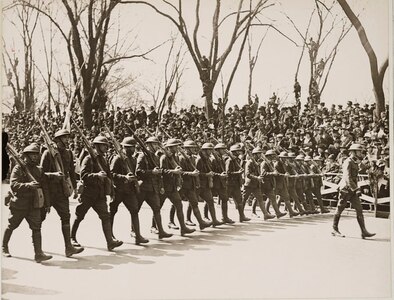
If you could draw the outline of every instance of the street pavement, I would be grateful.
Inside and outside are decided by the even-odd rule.
[[[13,234],[9,245],[12,258],[2,258],[2,299],[115,299],[207,299],[318,298],[374,298],[391,297],[390,220],[374,218],[371,214],[366,213],[367,230],[377,233],[376,237],[369,240],[361,239],[358,224],[352,211],[345,211],[340,223],[340,231],[346,234],[346,238],[337,238],[330,235],[333,214],[307,216],[266,221],[254,218],[251,222],[198,230],[187,237],[181,237],[179,231],[169,230],[175,236],[161,241],[150,232],[151,210],[144,204],[140,213],[142,234],[151,241],[145,246],[137,246],[129,235],[131,220],[128,212],[122,204],[115,219],[114,232],[117,238],[123,240],[124,244],[112,252],[107,251],[100,220],[93,210],[89,211],[78,232],[78,241],[85,247],[85,251],[71,258],[64,257],[64,247],[59,216],[53,209],[47,217],[42,229],[44,252],[53,255],[53,259],[41,264],[35,263],[30,229],[25,221]],[[163,224],[167,225],[170,205],[168,199],[162,210]],[[2,230],[7,224],[8,208],[2,205]],[[230,204],[230,217],[237,221],[237,213],[233,204]],[[76,202],[71,202],[71,213],[73,221]],[[252,214],[248,205],[246,215]],[[220,215],[220,206],[215,208]],[[3,195],[7,186],[3,186]]]

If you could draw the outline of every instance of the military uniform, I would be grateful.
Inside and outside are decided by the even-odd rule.
[[[55,179],[49,181],[49,193],[51,201],[51,204],[58,214],[61,220],[62,232],[64,239],[67,257],[82,252],[84,248],[74,248],[71,243],[70,230],[70,226],[69,191],[65,190],[61,180]],[[73,155],[69,149],[63,148],[57,148],[59,153],[63,170],[64,180],[70,180],[73,189],[76,190],[76,178]],[[55,159],[51,154],[49,150],[45,150],[42,156],[41,165],[45,172],[53,172],[57,171],[55,165]],[[56,139],[62,136],[69,135],[69,132],[64,130],[60,130],[54,134]],[[42,214],[42,219],[44,220],[46,215],[45,210]]]
[[[140,153],[137,159],[136,168],[136,173],[138,177],[142,182],[140,186],[140,193],[137,195],[138,199],[138,211],[140,210],[142,205],[145,200],[151,208],[153,212],[154,219],[159,231],[159,238],[165,238],[173,236],[165,232],[162,226],[162,221],[160,211],[160,199],[159,195],[163,186],[162,179],[160,174],[153,174],[152,171],[155,167],[151,162],[149,162],[144,153]],[[153,153],[151,153],[152,159],[156,160],[158,166],[159,164],[157,156]]]
[[[110,210],[111,224],[113,228],[114,217],[118,210],[120,203],[124,204],[130,213],[131,216],[132,226],[135,233],[135,240],[136,244],[149,242],[141,236],[139,218],[138,214],[139,206],[137,196],[137,190],[136,185],[138,185],[137,181],[132,182],[128,180],[126,175],[130,173],[126,165],[126,164],[120,156],[116,155],[111,162],[110,169],[114,180],[115,190],[114,198],[109,205]],[[134,157],[125,156],[128,161],[128,165],[131,166],[133,174],[136,166],[136,161]]]
[[[336,211],[334,216],[333,225],[333,230],[332,234],[335,235],[344,236],[339,232],[338,227],[340,216],[346,206],[348,201],[352,204],[352,207],[356,210],[357,218],[361,231],[362,238],[371,237],[375,235],[374,233],[369,233],[366,228],[363,213],[361,202],[359,197],[361,193],[358,187],[357,181],[358,182],[357,178],[359,170],[358,162],[355,156],[351,156],[344,161],[342,168],[342,178],[339,184],[340,195]],[[360,144],[352,144],[348,151],[359,151],[364,150]]]
[[[101,152],[95,159],[88,155],[84,158],[81,164],[81,178],[83,182],[83,190],[81,194],[81,203],[77,205],[75,210],[76,218],[74,221],[71,232],[71,237],[75,246],[80,246],[76,239],[76,234],[80,224],[91,207],[92,207],[101,220],[103,232],[107,243],[108,250],[111,250],[123,244],[122,242],[113,239],[109,212],[106,197],[109,191],[106,189],[113,188],[113,180],[107,160]],[[104,144],[109,145],[105,137],[96,137],[93,142],[96,144]],[[108,176],[104,178],[98,174],[103,170]]]
[[[53,258],[51,256],[45,255],[42,250],[42,245],[41,226],[42,222],[41,213],[41,208],[45,206],[46,208],[50,207],[49,191],[48,186],[49,179],[60,178],[51,174],[45,174],[42,168],[34,163],[26,163],[26,167],[35,180],[40,185],[37,189],[30,184],[34,181],[30,178],[25,170],[18,163],[12,170],[10,178],[10,185],[13,195],[10,201],[10,213],[7,226],[4,233],[2,247],[3,255],[7,257],[11,257],[8,247],[8,243],[14,230],[18,227],[25,218],[29,226],[32,231],[32,237],[35,255],[35,260],[39,262]],[[39,156],[39,147],[36,143],[26,147],[23,152],[24,154],[35,153]],[[39,191],[44,198],[44,203],[39,202]]]
[[[321,177],[320,173],[321,173],[317,166],[315,165],[311,165],[311,170],[314,175],[312,178],[313,181],[312,192],[316,197],[319,205],[320,207],[320,212],[323,213],[328,213],[329,211],[324,206],[321,193],[321,188],[323,185],[322,177]]]
[[[290,164],[287,163],[285,167],[287,172],[290,176],[288,176],[287,185],[290,200],[294,200],[295,206],[300,214],[300,215],[304,215],[306,212],[303,208],[300,202],[300,200],[297,194],[296,189],[296,177],[297,173]]]
[[[259,164],[254,160],[250,158],[246,161],[245,170],[245,180],[243,198],[243,206],[249,197],[252,193],[258,202],[261,210],[264,216],[264,220],[271,219],[275,217],[268,213],[266,209],[261,189],[260,168]]]

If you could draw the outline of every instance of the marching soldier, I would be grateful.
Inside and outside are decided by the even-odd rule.
[[[341,214],[345,208],[348,201],[352,204],[352,207],[356,210],[357,216],[357,220],[359,224],[361,231],[361,235],[363,239],[375,236],[375,233],[369,233],[366,228],[363,214],[363,210],[360,199],[361,192],[359,188],[358,189],[357,179],[359,168],[359,162],[361,161],[363,148],[361,144],[352,144],[349,149],[350,155],[344,162],[342,168],[342,178],[339,184],[339,188],[340,194],[338,203],[333,222],[333,227],[332,236],[346,237],[341,233],[339,231],[338,226]]]
[[[110,251],[117,247],[121,246],[123,242],[113,238],[111,227],[110,215],[108,209],[106,195],[112,194],[112,176],[105,156],[108,150],[109,144],[107,138],[103,136],[98,136],[92,140],[98,157],[91,157],[90,153],[83,160],[81,164],[81,178],[83,182],[83,190],[81,194],[81,203],[77,206],[75,211],[76,217],[73,224],[71,232],[71,238],[74,246],[81,247],[76,238],[77,231],[81,222],[90,208],[93,208],[101,220],[103,232],[107,243],[107,248]]]
[[[51,201],[51,204],[57,212],[61,220],[62,229],[65,245],[65,252],[67,258],[73,255],[82,252],[85,248],[76,248],[71,244],[70,229],[70,223],[69,194],[72,191],[66,191],[60,180],[49,180],[49,193]],[[73,154],[68,148],[69,144],[69,138],[70,134],[68,130],[62,129],[55,133],[54,138],[58,152],[59,152],[63,168],[63,174],[67,180],[68,177],[74,190],[74,196],[76,196],[76,176],[75,172]],[[52,156],[50,151],[48,149],[43,152],[41,162],[41,166],[44,172],[55,172],[56,170],[54,162],[56,158]],[[42,218],[45,219],[45,211]]]
[[[159,236],[159,239],[168,238],[173,235],[164,231],[160,211],[160,194],[164,194],[164,189],[161,175],[162,171],[159,167],[159,158],[154,154],[159,148],[159,140],[155,137],[149,137],[145,142],[151,158],[146,157],[146,154],[142,152],[137,158],[136,173],[138,177],[142,182],[140,186],[140,192],[137,197],[139,201],[138,212],[145,200],[153,211],[153,215]],[[155,230],[156,228],[151,228]]]
[[[209,212],[210,212],[212,220],[212,226],[218,226],[224,224],[218,220],[217,221],[213,197],[211,190],[213,187],[213,178],[214,172],[213,174],[210,158],[214,147],[212,143],[204,143],[202,146],[199,154],[196,161],[196,167],[199,172],[200,185],[199,194],[202,199],[207,203]]]
[[[287,175],[289,175],[282,161],[279,159],[274,162],[274,166],[276,173],[280,176],[276,176],[276,193],[280,196],[280,200],[283,200],[287,209],[289,213],[290,218],[294,217],[299,215],[299,213],[294,211],[290,203],[290,198],[287,187],[288,183],[287,182]],[[287,153],[285,152],[281,152],[279,156],[279,158],[285,158],[287,157]]]
[[[316,208],[314,203],[312,191],[314,187],[314,180],[311,178],[315,176],[311,173],[310,168],[308,164],[313,159],[308,155],[304,157],[303,164],[305,174],[304,179],[304,192],[306,200],[309,206],[309,213],[314,214],[318,214],[319,212]]]
[[[8,246],[9,241],[14,230],[19,227],[21,222],[26,219],[32,232],[32,237],[35,255],[35,261],[39,263],[50,259],[53,257],[45,254],[42,250],[42,246],[41,225],[42,221],[41,216],[41,208],[45,206],[46,210],[49,210],[50,204],[47,196],[48,190],[48,180],[57,178],[59,180],[64,176],[60,172],[50,173],[44,173],[42,169],[39,165],[40,159],[40,150],[38,144],[34,143],[24,148],[22,158],[25,165],[26,169],[18,164],[13,168],[10,179],[10,183],[11,189],[14,195],[10,201],[10,215],[8,219],[8,225],[3,235],[2,252],[4,257],[11,257]],[[34,175],[34,181],[28,174]]]
[[[160,157],[160,167],[162,171],[163,177],[164,189],[165,193],[161,198],[160,208],[163,205],[166,198],[169,198],[176,210],[176,212],[180,225],[181,236],[192,233],[196,230],[189,228],[185,225],[182,202],[179,192],[182,186],[182,176],[181,178],[182,169],[179,165],[176,158],[177,148],[180,144],[179,140],[174,139],[170,139],[163,145],[166,149],[165,153]]]
[[[295,154],[291,152],[287,154],[287,157],[283,158],[283,161],[286,168],[286,170],[289,175],[287,181],[287,187],[290,199],[294,201],[294,208],[297,208],[298,211],[301,216],[305,214],[306,214],[306,212],[303,208],[297,195],[295,187],[297,174],[292,165],[291,164],[290,160],[292,160],[295,158]]]
[[[139,191],[138,181],[135,173],[129,173],[124,160],[117,154],[111,161],[110,169],[114,179],[115,189],[115,193],[113,201],[109,204],[111,221],[111,228],[113,228],[114,218],[118,210],[119,204],[123,202],[130,213],[135,239],[135,243],[138,245],[150,242],[142,236],[140,232],[140,226],[138,212],[138,203],[137,194]],[[125,155],[128,161],[128,165],[132,167],[133,172],[134,172],[136,165],[136,160],[133,156],[135,151],[136,143],[135,139],[131,137],[125,137],[121,143]]]
[[[276,198],[275,190],[276,182],[275,175],[276,173],[273,168],[272,161],[276,154],[274,150],[268,150],[265,154],[267,161],[263,160],[260,167],[261,169],[261,174],[264,174],[264,178],[261,187],[262,193],[268,198],[267,205],[267,212],[270,202],[273,207],[276,215],[278,219],[288,214],[280,211]]]
[[[179,159],[179,163],[182,170],[182,177],[183,181],[181,190],[180,191],[183,196],[189,201],[189,206],[194,214],[199,224],[201,230],[208,227],[212,225],[211,223],[205,222],[202,218],[198,205],[198,190],[200,186],[199,176],[199,172],[195,166],[195,162],[193,158],[194,151],[198,150],[198,145],[194,141],[190,140],[184,142],[183,146],[185,149],[185,153],[182,152]],[[187,221],[185,225],[189,225]],[[191,221],[189,216],[189,221]]]
[[[222,222],[228,224],[234,224],[234,221],[228,217],[228,203],[229,199],[227,191],[227,180],[228,176],[225,169],[225,162],[223,158],[226,152],[226,145],[223,143],[218,143],[214,148],[215,152],[211,159],[212,167],[212,171],[214,172],[213,181],[213,186],[212,193],[218,196],[221,202],[222,216]]]
[[[316,165],[311,165],[311,170],[314,176],[312,178],[313,182],[312,193],[316,196],[320,209],[321,214],[327,213],[331,212],[326,208],[325,209],[323,202],[321,192],[321,188],[323,185],[320,168],[321,169],[322,160],[320,156],[316,156],[313,160],[315,163],[316,161]]]
[[[268,220],[276,217],[267,212],[264,201],[263,195],[261,191],[261,185],[265,174],[260,174],[260,166],[259,162],[262,151],[261,147],[257,147],[252,150],[252,156],[246,161],[245,170],[245,187],[243,196],[244,202],[244,206],[251,193],[256,198],[259,204],[261,210],[264,216],[264,220]]]
[[[228,174],[228,196],[233,199],[239,214],[239,221],[242,222],[250,221],[250,218],[247,218],[244,213],[244,205],[243,205],[241,189],[243,180],[242,178],[242,174],[245,170],[241,167],[242,163],[239,157],[242,150],[239,144],[235,144],[230,147],[230,151],[231,153],[226,159],[225,165],[226,169],[226,173]]]
[[[310,209],[308,204],[304,195],[304,190],[306,190],[305,186],[306,186],[305,182],[305,178],[310,175],[306,174],[304,169],[302,165],[300,164],[304,161],[304,157],[305,158],[303,154],[300,154],[296,156],[295,161],[295,169],[298,175],[296,179],[295,187],[296,193],[305,210],[306,214],[311,214]]]

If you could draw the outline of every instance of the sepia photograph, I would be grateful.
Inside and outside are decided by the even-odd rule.
[[[394,284],[392,198],[391,167],[393,119],[393,0],[1,0],[1,73],[0,77],[2,145],[1,224],[1,300],[157,299],[392,299]]]

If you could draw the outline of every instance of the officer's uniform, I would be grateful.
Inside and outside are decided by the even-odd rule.
[[[346,206],[348,201],[353,205],[351,206],[355,209],[357,216],[357,220],[359,224],[362,234],[362,238],[371,237],[375,235],[374,233],[369,233],[366,228],[363,213],[361,202],[359,196],[361,193],[358,188],[357,179],[359,169],[358,162],[351,156],[345,160],[342,167],[342,178],[339,184],[339,188],[340,194],[338,203],[336,211],[334,216],[333,227],[334,231],[331,233],[334,235],[344,236],[338,231],[338,225],[341,213],[342,213]],[[364,150],[360,144],[352,144],[348,151],[359,151]]]

